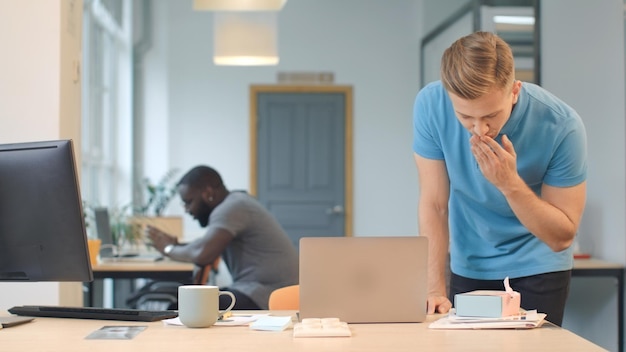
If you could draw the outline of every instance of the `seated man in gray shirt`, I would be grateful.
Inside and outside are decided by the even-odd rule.
[[[214,262],[220,255],[230,271],[233,281],[229,287],[221,289],[235,293],[236,301],[235,309],[268,309],[268,301],[270,293],[277,288],[298,284],[298,255],[288,236],[273,216],[255,199],[244,192],[230,192],[224,185],[221,177],[217,171],[207,166],[196,166],[183,176],[177,185],[177,190],[187,212],[203,226],[207,228],[206,233],[201,237],[187,244],[178,243],[177,238],[153,227],[148,227],[148,234],[155,248],[173,260],[195,263],[201,267]],[[226,296],[219,296],[225,300],[220,302],[220,309],[225,309],[230,303],[230,298]]]

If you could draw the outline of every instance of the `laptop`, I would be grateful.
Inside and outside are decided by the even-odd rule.
[[[97,234],[101,241],[100,259],[104,261],[150,262],[155,261],[162,260],[163,258],[162,254],[158,253],[116,253],[115,247],[113,241],[113,234],[110,223],[110,216],[107,208],[101,207],[94,209],[95,222]]]
[[[414,237],[305,237],[300,239],[300,318],[315,318],[336,317],[348,323],[378,323],[423,322],[426,317],[427,295],[427,266],[428,244],[426,237],[412,236]]]

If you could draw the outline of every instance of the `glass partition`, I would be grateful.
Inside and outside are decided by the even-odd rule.
[[[421,82],[423,86],[432,81],[439,79],[440,60],[443,52],[455,39],[479,30],[495,32],[504,39],[512,48],[516,66],[516,78],[528,82],[540,84],[539,49],[539,0],[483,0],[481,1],[469,1],[463,6],[452,13],[437,26],[423,37],[421,44]]]

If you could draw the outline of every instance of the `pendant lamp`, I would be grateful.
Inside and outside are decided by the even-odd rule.
[[[214,64],[219,65],[254,66],[277,65],[279,61],[277,39],[277,11],[246,11],[244,12],[214,12]]]
[[[281,10],[287,0],[194,0],[193,6],[194,10],[205,11],[277,11]]]

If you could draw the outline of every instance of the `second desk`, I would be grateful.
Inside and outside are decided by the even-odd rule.
[[[97,279],[134,279],[143,278],[157,280],[170,281],[191,282],[194,266],[193,264],[173,261],[167,259],[153,262],[138,262],[121,260],[117,261],[102,262],[93,267],[94,281]],[[85,306],[93,306],[95,300],[94,295],[95,291],[94,282],[87,283],[88,292]]]

